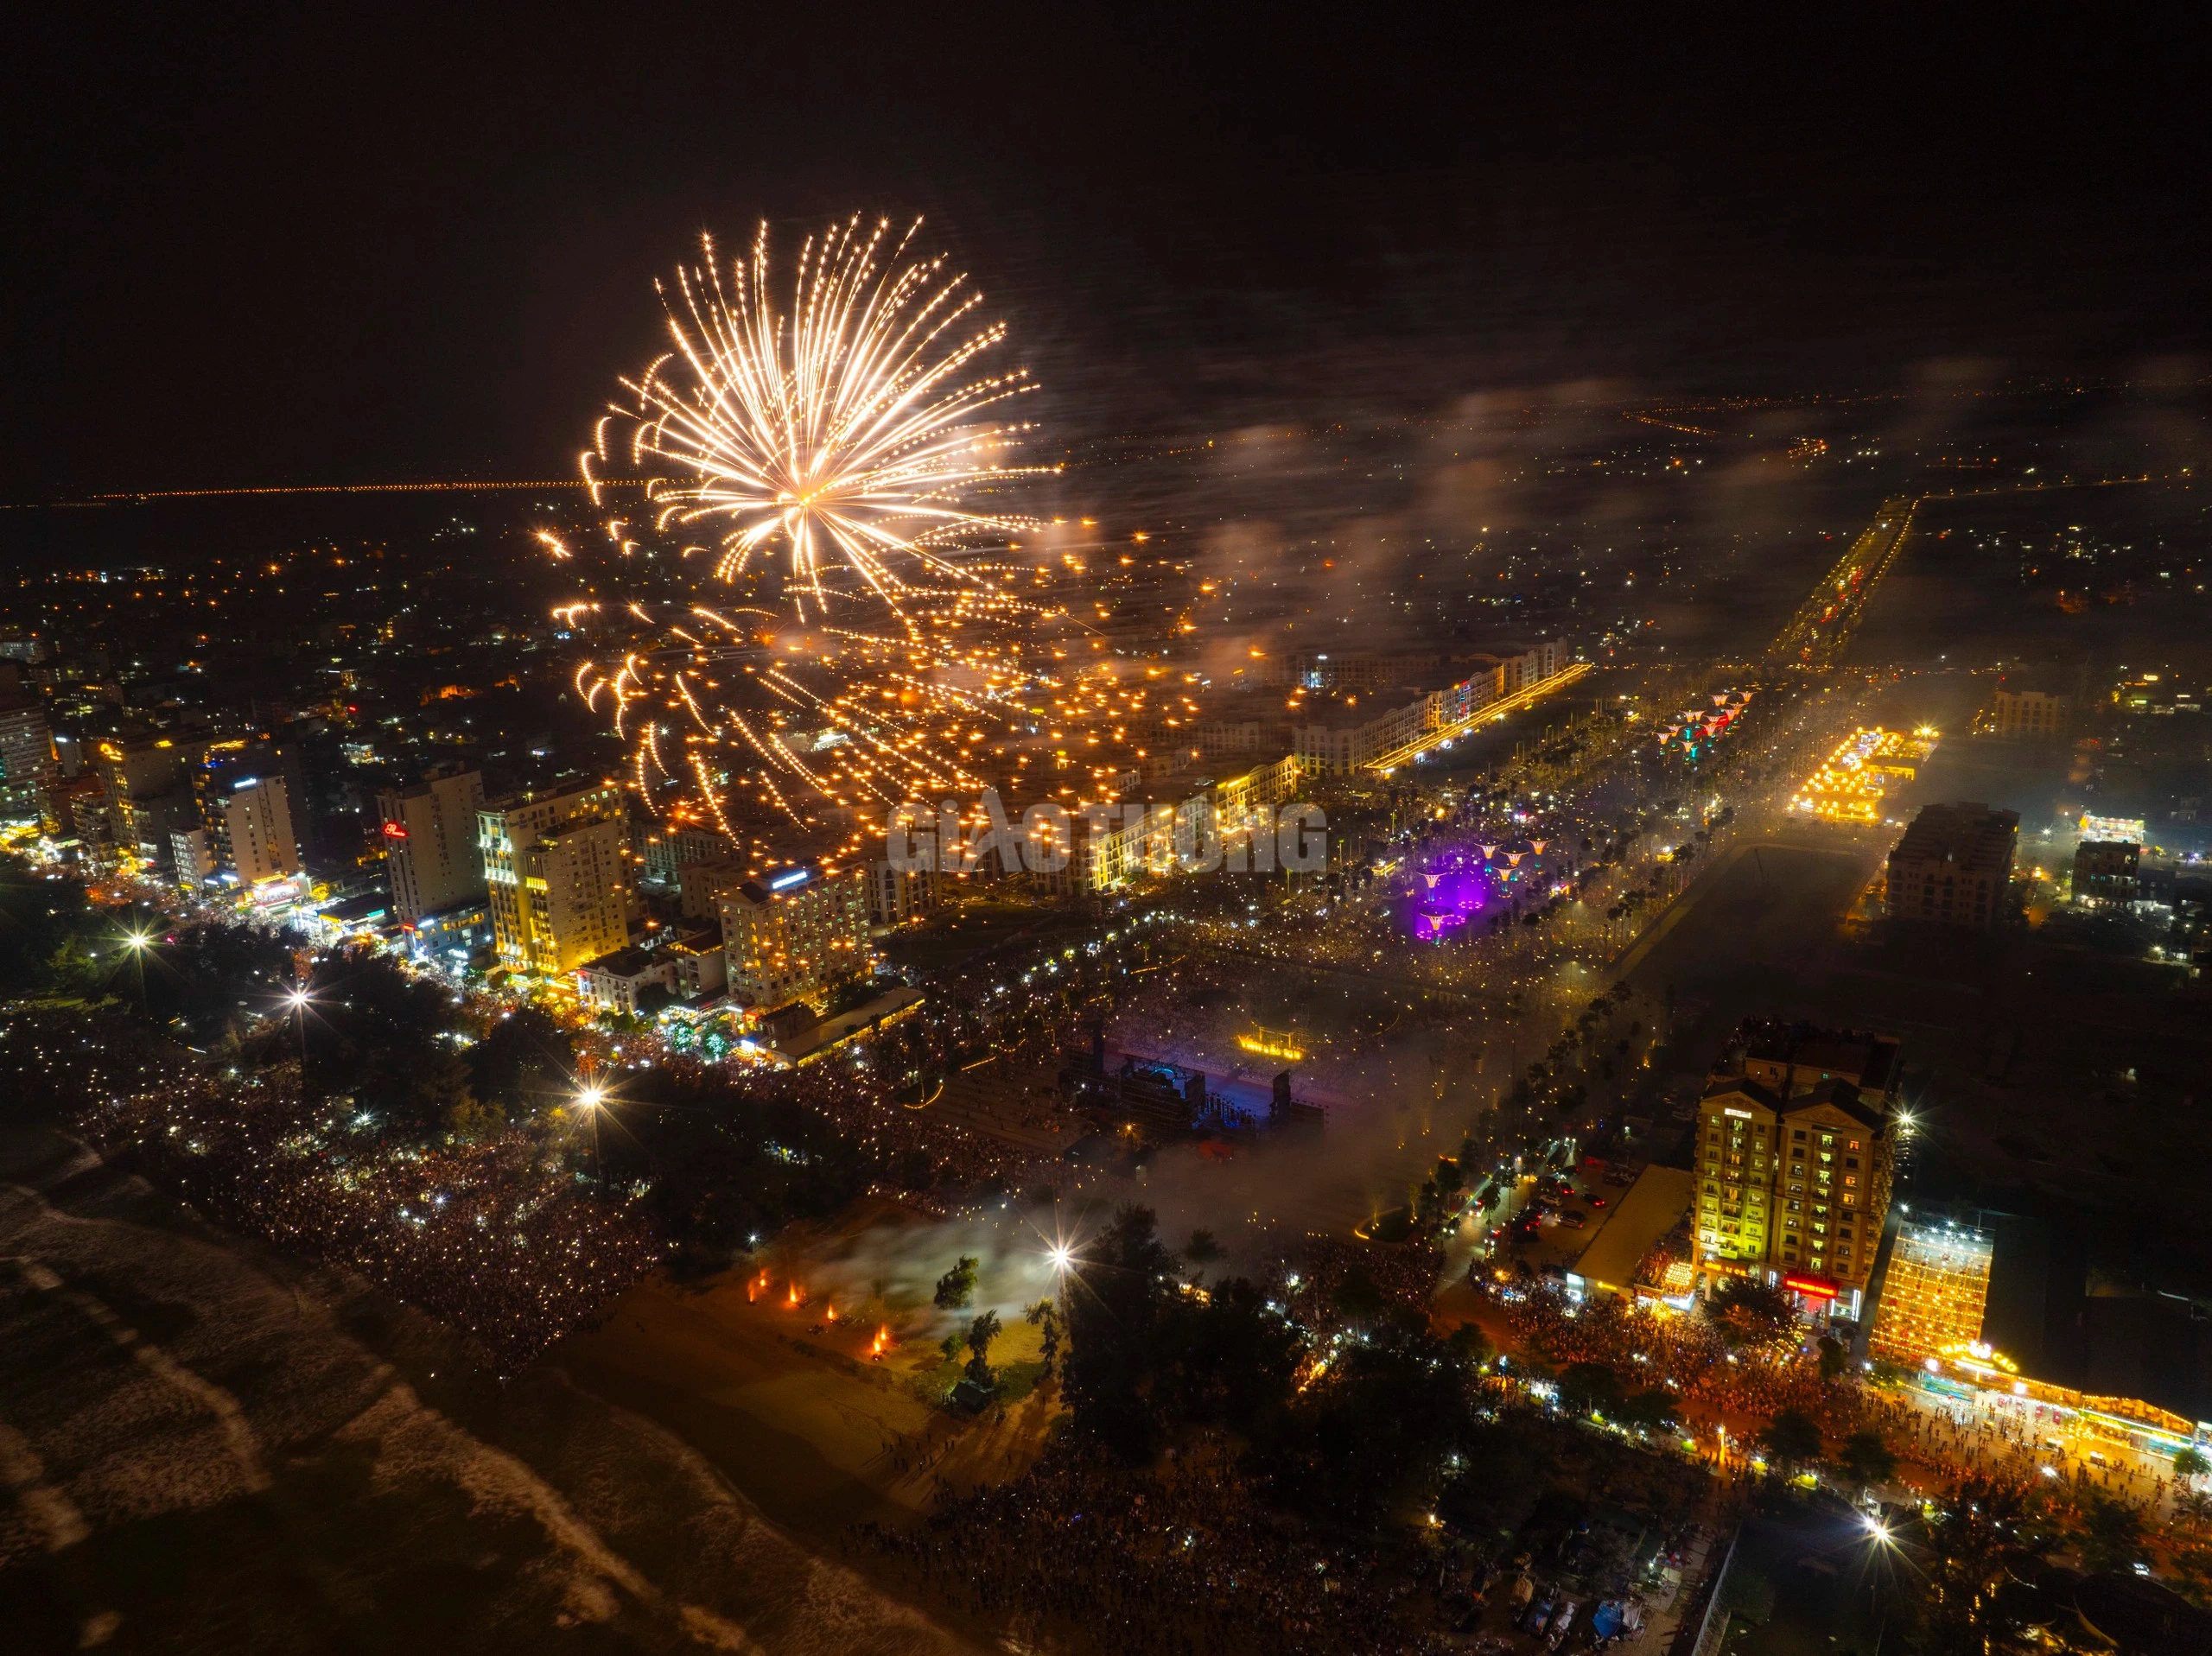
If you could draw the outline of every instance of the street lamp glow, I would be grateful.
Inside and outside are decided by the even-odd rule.
[[[302,1011],[312,1003],[312,997],[305,987],[296,987],[287,992],[284,998],[286,1006],[292,1011]]]
[[[125,934],[124,940],[125,946],[135,952],[140,952],[151,946],[154,936],[149,932],[132,932]]]
[[[594,1111],[601,1107],[606,1097],[606,1089],[598,1082],[590,1082],[584,1085],[579,1092],[577,1102],[586,1111]]]
[[[1074,1259],[1071,1247],[1065,1242],[1055,1243],[1048,1251],[1047,1257],[1057,1274],[1064,1275],[1071,1268]]]

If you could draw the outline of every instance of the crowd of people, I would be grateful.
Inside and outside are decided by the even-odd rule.
[[[431,1140],[398,1147],[347,1121],[340,1100],[301,1104],[296,1065],[235,1075],[211,1065],[167,1077],[159,1088],[113,1094],[78,1122],[105,1147],[130,1146],[150,1173],[219,1223],[308,1257],[346,1268],[474,1336],[503,1374],[512,1374],[651,1268],[664,1250],[634,1193],[605,1191],[566,1158],[521,1156],[515,1146]]]
[[[1379,1570],[1372,1549],[1322,1545],[1273,1519],[1226,1445],[1210,1442],[1170,1452],[1159,1466],[1135,1472],[1077,1446],[1055,1450],[1018,1482],[968,1493],[944,1490],[929,1522],[912,1529],[862,1526],[854,1537],[860,1547],[894,1562],[919,1589],[976,1618],[1087,1640],[1101,1650],[1138,1649],[1186,1656],[1298,1650],[1378,1653],[1439,1649],[1436,1635],[1417,1629],[1408,1614],[1415,1589],[1403,1572]]]
[[[1711,1321],[1701,1316],[1649,1309],[1618,1296],[1597,1297],[1578,1304],[1561,1290],[1524,1281],[1498,1285],[1493,1278],[1485,1285],[1512,1335],[1511,1343],[1558,1367],[1585,1361],[1606,1365],[1633,1387],[1663,1386],[1682,1404],[1697,1405],[1707,1416],[1768,1418],[1786,1410],[1800,1412],[1834,1433],[1848,1433],[1860,1425],[1864,1391],[1843,1376],[1824,1377],[1818,1362],[1786,1339],[1733,1349]]]

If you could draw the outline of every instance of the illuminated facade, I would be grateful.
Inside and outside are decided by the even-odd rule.
[[[1852,1317],[1859,1315],[1878,1247],[1891,1193],[1897,1043],[1886,1037],[1758,1022],[1740,1030],[1710,1078],[1700,1104],[1695,1168],[1699,1180],[1695,1230],[1699,1269],[1707,1275],[1756,1275]]]
[[[2069,696],[2037,689],[1999,689],[1996,694],[1992,722],[1997,735],[2005,738],[2050,739],[2063,735],[2069,726],[2071,703]]]
[[[869,905],[865,872],[858,867],[837,871],[800,866],[745,883],[719,895],[728,982],[732,995],[757,1009],[767,1010],[800,999],[870,964],[868,942]]]
[[[241,885],[250,888],[264,882],[299,875],[302,866],[289,789],[281,775],[240,779],[221,804],[231,860]]]
[[[380,792],[378,803],[395,914],[410,925],[424,915],[485,897],[486,885],[477,822],[483,798],[481,773],[458,768],[433,773],[412,787]]]
[[[0,709],[0,816],[14,819],[39,818],[48,811],[49,791],[55,777],[56,765],[51,733],[43,706],[35,701]]]
[[[620,949],[627,943],[625,855],[627,830],[621,791],[607,784],[588,784],[551,792],[521,795],[480,809],[477,814],[478,841],[492,912],[496,951],[502,964],[551,975],[569,974],[585,962]]]
[[[1917,1363],[1932,1355],[1970,1349],[1980,1340],[1988,1294],[1994,1242],[1987,1233],[1948,1222],[1902,1226],[1892,1251],[1868,1348],[1873,1355],[1901,1363]]]

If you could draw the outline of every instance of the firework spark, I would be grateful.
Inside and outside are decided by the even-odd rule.
[[[1004,325],[976,319],[981,297],[939,257],[909,255],[918,221],[893,243],[887,220],[867,231],[857,217],[803,244],[785,311],[775,306],[766,225],[725,277],[709,238],[702,264],[678,270],[674,292],[662,287],[673,348],[626,385],[634,402],[601,422],[594,448],[583,456],[587,479],[598,479],[615,420],[629,422],[628,464],[641,470],[665,463],[676,473],[649,485],[658,532],[718,531],[717,577],[730,581],[770,549],[785,549],[790,594],[823,608],[843,591],[863,591],[903,613],[908,600],[935,596],[919,587],[970,578],[949,552],[1016,529],[1027,521],[963,504],[1036,468],[1007,466],[1001,460],[1024,428],[988,417],[997,406],[1033,388],[1025,371],[978,374],[978,360],[1005,339]]]
[[[619,555],[609,587],[558,613],[638,622],[619,658],[581,669],[575,688],[631,746],[632,785],[668,819],[736,832],[733,820],[767,815],[819,826],[823,806],[864,812],[995,781],[1057,793],[1043,773],[1073,771],[1083,788],[1138,759],[1159,669],[1116,673],[1096,640],[1072,661],[1065,634],[1078,625],[1041,569],[1016,567],[1011,535],[1031,524],[1005,504],[1015,485],[1045,469],[1011,462],[1026,427],[1006,421],[1001,405],[1032,388],[1025,371],[982,371],[1006,330],[978,316],[979,296],[939,258],[912,251],[918,224],[901,236],[855,218],[804,243],[785,289],[774,286],[765,225],[747,256],[720,266],[713,251],[660,290],[674,348],[626,384],[629,400],[601,420],[582,465],[596,503],[609,482],[644,483],[652,528],[619,516],[604,527]],[[671,600],[664,574],[648,573],[658,541],[709,560]],[[556,558],[570,549],[550,532],[541,537]]]

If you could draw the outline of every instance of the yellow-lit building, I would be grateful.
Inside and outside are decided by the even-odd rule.
[[[1988,1296],[1993,1247],[1992,1236],[1978,1229],[1947,1222],[1903,1226],[1893,1247],[1868,1348],[1873,1355],[1901,1363],[1916,1363],[1929,1356],[1970,1348],[1980,1340]]]
[[[728,987],[734,999],[764,1012],[809,996],[872,963],[868,947],[869,906],[865,871],[858,866],[839,871],[800,866],[744,883],[718,895]]]
[[[499,960],[502,964],[555,977],[626,946],[626,825],[623,795],[610,784],[588,784],[556,790],[523,794],[485,806],[477,812],[478,836]]]
[[[1862,1309],[1890,1201],[1894,1136],[1893,1109],[1898,1077],[1897,1042],[1884,1037],[1759,1020],[1741,1027],[1710,1076],[1700,1104],[1694,1166],[1699,1183],[1694,1228],[1701,1276],[1748,1275],[1787,1286],[1802,1298],[1855,1319]]]

